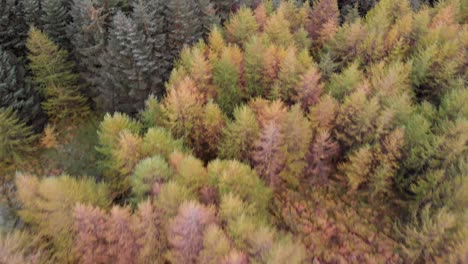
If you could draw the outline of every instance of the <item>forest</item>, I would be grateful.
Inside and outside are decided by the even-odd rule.
[[[468,263],[468,25],[468,1],[462,0],[109,0],[0,0],[0,264],[69,264],[227,264]]]

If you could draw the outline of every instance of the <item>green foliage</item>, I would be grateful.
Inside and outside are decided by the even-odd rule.
[[[283,180],[293,187],[298,187],[301,179],[303,176],[303,171],[306,165],[305,156],[307,154],[308,148],[311,138],[311,132],[310,123],[304,116],[299,105],[294,105],[286,117],[286,119],[283,125],[283,130],[288,132],[284,134],[284,144],[281,149],[285,156],[285,166],[280,175]]]
[[[24,7],[21,1],[9,0],[7,1],[2,1],[0,5],[0,48],[4,51],[10,51],[16,56],[21,57],[26,53],[25,48],[26,41],[28,33],[28,26],[25,20]]]
[[[141,129],[141,125],[136,121],[123,114],[117,113],[113,115],[107,114],[104,118],[100,125],[98,133],[99,143],[97,150],[102,156],[102,160],[98,162],[103,174],[104,180],[109,183],[109,187],[115,193],[112,195],[119,195],[126,191],[129,186],[125,180],[128,175],[122,174],[122,169],[127,171],[127,174],[132,173],[125,166],[124,162],[131,158],[135,162],[139,162],[138,158],[141,157],[141,151],[136,152],[132,151],[135,146],[134,143],[138,144],[140,148],[143,140],[137,136]],[[122,148],[126,146],[129,148]]]
[[[268,204],[271,197],[271,190],[265,186],[263,182],[258,177],[255,172],[246,165],[236,161],[225,161],[215,160],[208,165],[208,176],[210,180],[215,182],[221,196],[224,194],[232,193],[237,195],[245,202],[254,206],[258,215],[262,216],[266,215]]]
[[[231,41],[240,45],[244,45],[247,41],[258,29],[258,25],[252,10],[245,7],[242,7],[236,15],[231,15],[228,23],[227,21],[226,28],[227,38]]]
[[[217,88],[220,107],[228,116],[232,116],[235,109],[242,101],[242,94],[241,94],[238,86],[240,75],[239,70],[236,65],[230,62],[229,58],[225,55],[214,65],[213,72],[213,81]]]
[[[234,115],[234,121],[228,123],[224,131],[224,135],[219,147],[219,157],[229,159],[236,159],[240,161],[248,162],[249,155],[253,148],[255,140],[259,137],[259,128],[254,114],[252,110],[246,106],[235,108]]]
[[[0,3],[0,108],[0,121],[7,125],[0,135],[5,147],[0,150],[0,170],[6,169],[0,189],[13,213],[17,207],[21,227],[35,238],[31,245],[0,240],[0,255],[9,258],[6,262],[34,262],[38,251],[41,263],[293,263],[466,263],[467,168],[466,49],[465,5],[459,0],[446,0],[432,7],[405,0],[236,1],[220,0],[132,0],[15,1],[5,0]],[[35,87],[45,99],[43,107],[52,115],[38,149],[30,129],[17,119],[35,124],[29,87]],[[96,134],[92,125],[78,124],[66,117],[89,107],[81,95],[82,90],[95,100],[96,110],[126,112],[106,114]],[[26,23],[42,28],[56,41],[70,49],[70,56],[33,27],[28,44],[30,67],[23,70],[22,28]],[[93,176],[104,183],[98,184],[91,179],[62,176],[43,178],[19,175],[15,186],[9,178],[16,169],[28,174]],[[365,18],[361,16],[375,5]]]
[[[35,94],[29,85],[25,81],[25,73],[23,68],[15,57],[0,48],[0,108],[10,108],[17,113],[17,114],[21,119],[29,124],[32,124],[36,126],[41,126],[41,109],[37,94]]]
[[[404,249],[409,260],[414,261],[420,260],[426,262],[430,262],[434,263],[441,262],[457,262],[457,253],[464,252],[463,248],[467,233],[466,227],[462,221],[464,219],[458,219],[455,215],[444,208],[433,213],[429,205],[422,209],[422,210],[420,217],[414,217],[412,224],[401,230],[400,236],[404,243]]]
[[[2,125],[0,128],[0,172],[6,175],[2,175],[2,184],[7,180],[6,177],[7,172],[12,169],[28,160],[34,153],[36,149],[35,145],[37,137],[33,134],[32,129],[19,120],[15,113],[8,109],[0,109],[0,122]]]
[[[330,81],[326,88],[329,93],[336,99],[341,101],[348,95],[355,91],[358,85],[362,82],[363,76],[361,72],[358,67],[358,63],[354,63],[345,68],[340,74],[334,74],[330,77]]]
[[[90,112],[86,99],[82,96],[77,85],[78,77],[74,72],[74,62],[67,61],[68,53],[64,50],[59,49],[55,44],[51,42],[45,34],[34,28],[33,27],[30,31],[27,43],[28,52],[28,58],[31,62],[30,67],[34,76],[33,81],[38,87],[40,92],[45,96],[46,100],[42,105],[52,122],[59,124],[75,124],[87,118]]]
[[[171,153],[175,151],[184,151],[185,149],[181,140],[174,139],[172,135],[166,130],[162,128],[159,128],[150,128],[146,133],[143,139],[142,151],[144,156],[160,155],[166,159],[168,159]]]
[[[162,186],[160,191],[155,201],[156,206],[160,208],[164,212],[165,216],[169,218],[174,217],[177,213],[179,206],[183,203],[191,200],[195,198],[195,194],[186,187],[180,184],[173,181],[171,181],[166,184]]]
[[[168,181],[171,177],[173,173],[169,167],[167,163],[162,157],[158,156],[154,156],[143,160],[137,165],[131,179],[132,192],[138,200],[142,200],[146,195],[151,194],[155,195],[158,190],[162,184]]]
[[[67,2],[62,0],[44,0],[40,2],[41,8],[40,19],[42,23],[43,28],[48,37],[57,45],[64,49],[70,49],[69,41],[67,35],[67,25],[71,22],[71,18],[68,9]]]

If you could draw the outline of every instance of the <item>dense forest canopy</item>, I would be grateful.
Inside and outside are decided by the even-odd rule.
[[[468,94],[467,83],[468,5],[462,0],[423,1],[419,0],[314,0],[0,0],[0,263],[211,263],[215,264],[388,263],[468,263]]]

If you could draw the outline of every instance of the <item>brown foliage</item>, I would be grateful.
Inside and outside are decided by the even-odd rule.
[[[330,133],[325,130],[323,131],[318,131],[314,138],[312,143],[309,148],[309,151],[306,158],[307,160],[307,165],[304,172],[306,176],[311,183],[316,184],[322,185],[326,183],[330,174],[333,169],[333,159],[336,158],[339,153],[339,145],[330,137]]]
[[[336,32],[336,28],[339,24],[338,22],[339,12],[337,2],[336,0],[320,0],[315,2],[311,11],[309,15],[309,23],[307,28],[309,35],[315,43],[321,45],[332,36]]]
[[[309,108],[317,103],[323,90],[323,85],[320,83],[321,75],[319,71],[316,67],[312,66],[302,77],[298,84],[295,88],[296,91],[295,102],[299,103],[304,111],[307,111]]]
[[[283,143],[283,137],[280,125],[272,121],[262,130],[260,137],[256,142],[253,154],[253,158],[256,170],[259,176],[266,180],[269,185],[273,187],[279,185],[280,181],[279,173],[280,173],[284,165],[285,157],[281,150],[281,147]]]
[[[178,215],[170,221],[168,231],[168,238],[170,247],[169,256],[170,260],[174,263],[195,263],[199,253],[203,247],[203,235],[206,228],[215,221],[214,211],[213,208],[203,206],[193,201],[182,203],[179,209]]]

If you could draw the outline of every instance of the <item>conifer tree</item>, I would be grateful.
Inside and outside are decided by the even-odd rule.
[[[50,241],[53,247],[52,251],[55,259],[59,262],[64,262],[73,261],[73,219],[72,215],[74,207],[76,203],[83,203],[100,206],[106,208],[110,202],[106,185],[101,184],[97,184],[91,179],[82,179],[78,180],[65,175],[64,176],[39,179],[37,177],[28,175],[20,175],[16,180],[16,185],[18,189],[18,198],[22,205],[22,208],[19,214],[22,220],[31,225],[38,230],[38,234],[47,241]]]
[[[10,0],[5,0],[0,2],[0,48],[5,51],[9,51],[19,58],[20,58],[26,54],[25,46],[29,28],[27,24],[25,19],[24,8],[22,1]]]
[[[299,103],[304,111],[306,111],[312,106],[318,103],[321,94],[323,90],[323,85],[320,83],[321,79],[321,75],[317,68],[311,67],[307,72],[302,75],[301,79],[295,88],[297,94],[295,97],[295,102]]]
[[[7,177],[8,173],[12,173],[9,170],[20,164],[33,154],[35,150],[34,143],[37,138],[33,134],[31,127],[26,126],[23,122],[21,122],[13,111],[9,109],[0,108],[0,122],[2,125],[0,128],[0,173],[2,174],[1,183],[3,184],[9,180]]]
[[[23,2],[25,17],[25,19],[29,26],[34,26],[38,28],[42,29],[42,25],[43,25],[41,20],[42,14],[42,0],[24,0]]]
[[[39,263],[43,256],[40,250],[34,247],[35,240],[38,239],[24,231],[15,230],[9,233],[3,234],[0,237],[0,261],[4,263],[18,264],[25,263]]]
[[[181,0],[171,0],[166,3],[165,15],[168,21],[167,36],[167,60],[171,62],[177,58],[179,53],[185,45],[192,44],[202,37],[203,31],[203,23],[200,19],[199,14],[200,12],[196,0],[189,0],[185,1]]]
[[[310,19],[309,23],[308,28],[309,35],[316,46],[321,45],[326,41],[333,36],[339,24],[338,17],[339,19],[339,12],[337,2],[336,0],[320,0],[314,2],[313,7],[310,13]]]
[[[232,116],[234,110],[242,101],[239,85],[240,79],[240,73],[238,68],[229,58],[228,51],[224,51],[223,57],[214,65],[213,72],[213,80],[218,92],[218,98],[220,107],[227,116]]]
[[[48,39],[46,35],[34,28],[32,28],[29,35],[27,46],[29,53],[27,58],[31,61],[30,67],[34,76],[33,81],[37,86],[40,92],[45,96],[46,100],[43,104],[43,107],[52,122],[57,123],[72,125],[84,120],[91,113],[85,98],[81,94],[77,82],[79,77],[73,72],[74,68],[73,62],[67,61],[68,54],[67,51],[60,49]]]
[[[232,42],[237,44],[243,46],[252,35],[257,31],[259,26],[252,11],[246,7],[242,7],[237,14],[232,16],[229,20],[226,25],[226,29],[227,39]]]
[[[310,122],[304,117],[299,105],[294,105],[287,115],[285,122],[283,124],[283,130],[288,132],[284,134],[284,143],[281,147],[281,150],[286,159],[285,166],[280,174],[281,178],[287,183],[293,187],[297,187],[302,176],[303,171],[306,165],[305,158],[311,138]]]
[[[155,196],[158,194],[157,192],[161,185],[169,180],[173,174],[166,161],[159,156],[154,156],[143,160],[136,166],[133,174],[131,180],[132,192],[138,200],[142,200],[146,195],[151,194],[151,196]]]
[[[231,247],[229,239],[221,228],[215,224],[211,224],[213,225],[208,226],[204,235],[203,242],[203,249],[200,253],[198,257],[198,263],[205,263],[210,264],[221,263],[222,259],[230,252]]]
[[[213,208],[203,206],[194,201],[190,201],[182,204],[179,209],[178,215],[170,221],[168,232],[169,243],[170,247],[169,256],[170,260],[176,263],[195,263],[196,260],[203,246],[203,235],[208,226],[214,222],[214,213]]]
[[[57,45],[61,48],[69,50],[71,49],[68,38],[67,31],[67,27],[71,20],[66,0],[42,0],[41,5],[42,12],[40,18],[43,25],[44,31],[51,40]]]
[[[101,62],[103,66],[100,70],[100,76],[101,78],[99,88],[101,95],[105,100],[105,109],[109,111],[121,111],[130,114],[134,114],[144,106],[144,102],[150,94],[160,94],[160,82],[156,79],[153,83],[153,79],[158,78],[156,62],[152,60],[151,45],[147,44],[146,36],[142,32],[138,30],[137,25],[132,19],[119,12],[113,18],[108,45],[105,53],[101,54]]]
[[[19,118],[25,122],[32,125],[41,126],[41,110],[37,94],[34,93],[29,85],[25,81],[25,77],[24,70],[18,61],[14,56],[4,51],[0,47],[0,108],[11,108],[11,110],[15,111]]]
[[[137,135],[141,129],[141,125],[124,114],[116,113],[112,116],[107,114],[101,124],[98,132],[99,144],[97,151],[103,155],[102,160],[99,161],[99,165],[103,173],[104,180],[108,182],[113,193],[116,197],[126,191],[129,186],[128,180],[120,171],[123,162],[128,158],[133,158],[132,156],[128,156],[124,151],[120,149],[121,145],[127,143],[129,147],[133,145],[126,141],[122,134],[126,133],[130,139],[135,139],[138,143],[136,147],[141,148],[141,140]],[[121,153],[121,157],[120,163],[117,154]],[[139,156],[142,154],[138,151],[134,154]]]
[[[234,115],[234,121],[228,124],[224,130],[223,139],[220,144],[219,149],[219,156],[228,159],[235,159],[249,163],[250,154],[254,147],[254,143],[259,135],[259,128],[254,114],[251,109],[246,106],[235,108]]]
[[[105,51],[109,32],[110,8],[111,1],[74,0],[70,10],[70,15],[73,21],[69,26],[67,30],[71,44],[73,45],[73,55],[76,59],[78,68],[82,77],[86,80],[88,84],[92,85],[91,95],[97,102],[97,107],[103,103],[97,100],[98,92],[96,87],[99,83],[100,78],[98,73],[102,65],[99,59],[100,55]]]
[[[75,229],[77,234],[74,243],[74,251],[80,261],[87,264],[96,263],[106,263],[110,261],[110,255],[108,252],[108,246],[105,240],[105,236],[108,231],[107,216],[103,209],[87,205],[77,204],[73,211],[74,223],[74,231]]]
[[[333,169],[333,159],[336,158],[339,153],[339,145],[330,137],[330,133],[326,130],[319,130],[316,134],[313,140],[310,145],[309,150],[306,157],[307,164],[304,171],[305,176],[311,183],[322,184],[327,183],[329,177]]]
[[[280,124],[271,121],[262,131],[260,137],[256,142],[253,157],[255,168],[258,174],[268,182],[270,186],[278,186],[280,182],[279,174],[284,166],[285,158],[280,148],[283,144],[283,132]]]

